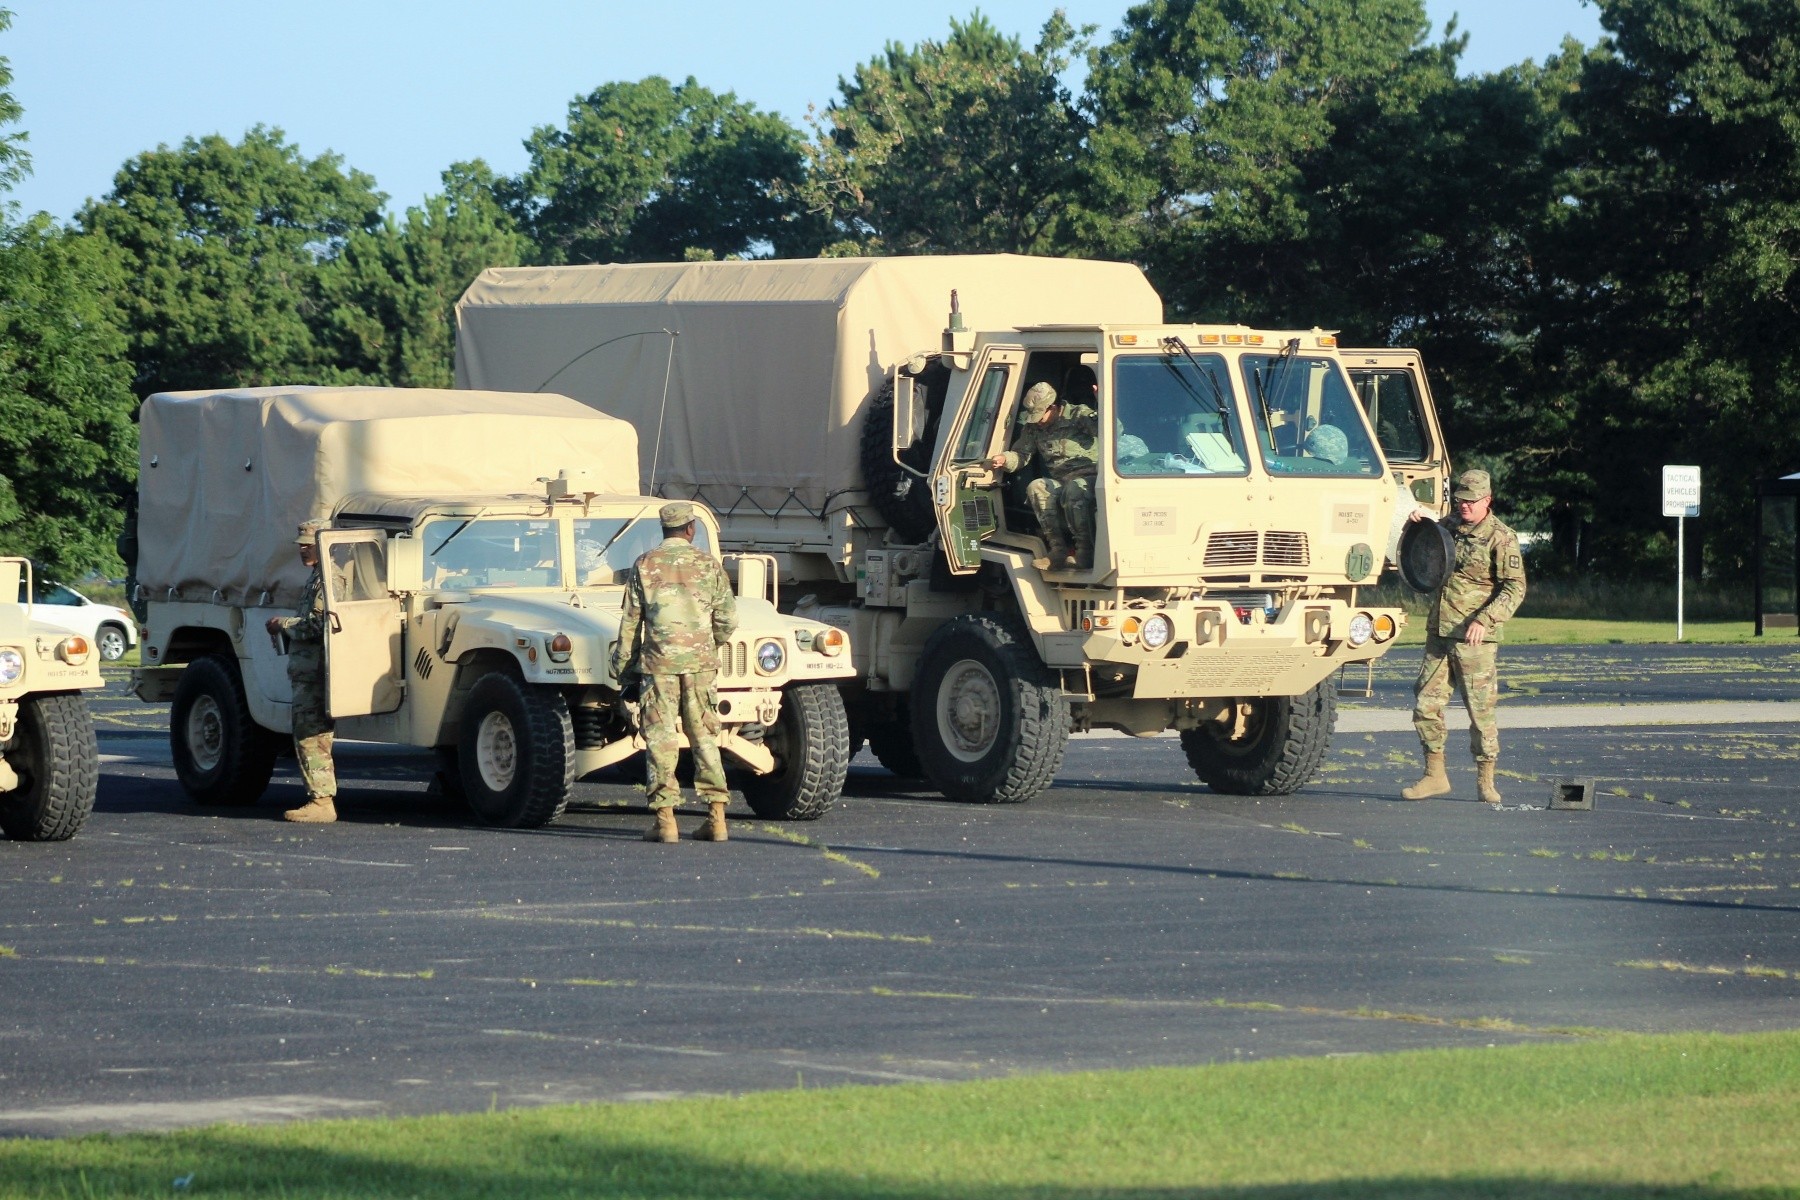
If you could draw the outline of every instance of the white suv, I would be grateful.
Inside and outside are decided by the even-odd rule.
[[[32,616],[35,620],[85,636],[98,651],[103,662],[119,661],[138,641],[138,627],[132,614],[123,609],[93,602],[75,590],[59,583],[35,581]]]

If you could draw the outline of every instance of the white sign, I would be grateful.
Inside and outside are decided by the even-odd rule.
[[[1665,465],[1662,469],[1662,515],[1666,517],[1695,517],[1699,516],[1701,488],[1701,468],[1697,466],[1683,466]]]

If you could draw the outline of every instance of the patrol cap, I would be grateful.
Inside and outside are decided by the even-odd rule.
[[[1491,493],[1491,483],[1489,473],[1481,470],[1469,470],[1458,476],[1452,497],[1457,500],[1476,501],[1489,497]]]
[[[295,540],[296,545],[303,546],[316,546],[318,542],[318,535],[325,525],[324,521],[317,519],[309,519],[299,523]]]
[[[1022,418],[1028,422],[1034,422],[1042,417],[1045,412],[1057,402],[1057,395],[1054,388],[1048,382],[1039,382],[1028,389],[1023,398],[1022,407]]]
[[[691,502],[675,501],[662,506],[659,511],[660,524],[666,529],[680,529],[695,520],[695,511]]]
[[[1307,453],[1316,458],[1333,464],[1345,462],[1349,455],[1349,446],[1346,434],[1335,425],[1323,424],[1314,429],[1307,437],[1303,447]]]

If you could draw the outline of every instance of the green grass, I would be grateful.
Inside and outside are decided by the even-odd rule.
[[[1671,644],[1676,642],[1674,621],[1660,622],[1595,619],[1514,617],[1505,624],[1502,645]],[[1800,639],[1791,634],[1755,637],[1753,622],[1688,622],[1684,622],[1682,643],[1724,644],[1729,643],[1790,644],[1800,648]],[[1423,644],[1427,625],[1424,615],[1410,616],[1397,644]]]
[[[1679,1198],[1800,1197],[1800,1033],[1740,1036],[1688,1035],[1109,1073],[1023,1077],[970,1084],[803,1090],[655,1104],[516,1109],[489,1115],[200,1129],[161,1135],[0,1142],[0,1196],[61,1198],[184,1195],[214,1197],[674,1197],[1069,1198],[1257,1197],[1261,1200],[1516,1197],[1615,1200],[1648,1195]]]
[[[1507,622],[1502,636],[1507,644],[1628,644],[1676,642],[1674,583],[1551,578],[1531,581],[1520,614]],[[1689,583],[1684,610],[1683,642],[1800,644],[1794,630],[1774,630],[1759,640],[1754,634],[1753,599],[1746,586],[1726,587]],[[1410,617],[1399,642],[1419,645],[1424,639],[1428,599],[1392,580],[1362,593],[1368,604],[1404,607]]]

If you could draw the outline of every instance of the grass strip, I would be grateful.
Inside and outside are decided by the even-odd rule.
[[[1601,1041],[1029,1077],[960,1084],[828,1088],[645,1104],[516,1109],[484,1115],[216,1127],[165,1134],[0,1142],[0,1195],[8,1197],[507,1197],[851,1197],[883,1200],[1061,1198],[1255,1197],[1259,1200],[1504,1197],[1609,1200],[1653,1196],[1700,1200],[1800,1197],[1800,1033],[1623,1037]]]

